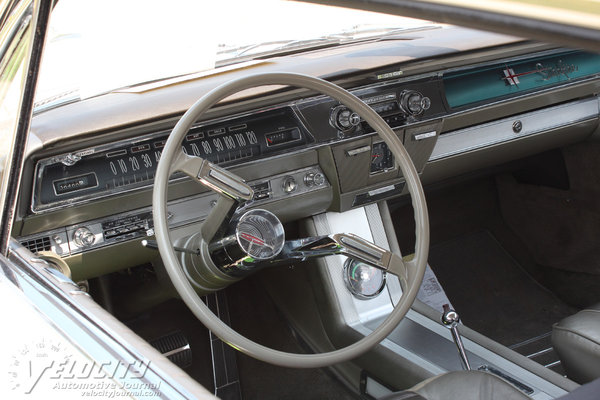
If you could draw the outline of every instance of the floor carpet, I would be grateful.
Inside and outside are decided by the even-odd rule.
[[[240,375],[243,399],[321,399],[344,400],[356,399],[353,394],[337,380],[330,375],[327,369],[298,369],[278,367],[252,358],[237,352],[237,359]],[[257,277],[251,277],[234,285],[227,289],[232,327],[256,342],[275,349],[295,353],[304,353],[303,349],[295,339],[288,325],[263,287]]]
[[[532,279],[522,268],[503,248],[490,232],[482,230],[435,245],[431,248],[429,260],[432,267],[445,290],[467,326],[506,345],[513,345],[550,331],[553,323],[572,313],[572,309],[564,304],[555,296]]]

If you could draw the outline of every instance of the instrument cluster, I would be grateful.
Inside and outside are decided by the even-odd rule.
[[[170,131],[163,131],[112,144],[61,155],[41,160],[37,163],[32,212],[38,212],[53,209],[87,200],[150,186],[155,176],[155,172]],[[290,107],[283,108],[257,113],[250,116],[231,119],[221,123],[194,126],[186,136],[182,144],[182,151],[187,154],[201,157],[217,164],[227,166],[273,154],[314,141],[298,120]]]

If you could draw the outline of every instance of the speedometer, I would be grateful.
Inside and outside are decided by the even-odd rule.
[[[165,144],[170,132],[164,131],[138,138],[87,149],[41,160],[37,164],[32,210],[36,212],[74,203],[79,200],[102,197],[151,185]],[[182,152],[192,156],[201,157],[214,163],[226,166],[285,150],[308,142],[309,136],[296,119],[295,115],[288,106],[279,109],[256,113],[246,117],[240,117],[222,122],[196,126],[189,131],[182,143]]]

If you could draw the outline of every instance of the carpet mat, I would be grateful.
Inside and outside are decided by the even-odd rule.
[[[238,352],[237,357],[243,399],[319,399],[348,400],[357,399],[347,388],[329,374],[328,370],[323,368],[299,369],[279,367],[255,359]],[[227,291],[232,327],[245,336],[259,343],[277,350],[295,353],[304,353],[303,349],[298,343],[285,319],[262,286],[257,276],[252,276],[229,287]]]
[[[553,324],[574,311],[550,292],[535,282],[505,250],[488,230],[479,230],[432,246],[429,259],[431,266],[463,321],[469,327],[505,345],[509,346],[548,332]]]

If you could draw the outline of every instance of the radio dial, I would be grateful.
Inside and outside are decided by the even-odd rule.
[[[431,107],[431,102],[430,98],[425,96],[421,93],[417,91],[409,90],[405,90],[400,95],[400,104],[403,111],[408,114],[414,116],[420,115]]]
[[[360,116],[356,113],[344,106],[336,106],[332,111],[330,117],[330,121],[333,126],[337,129],[343,132],[349,131],[353,129],[360,124],[361,120]]]

